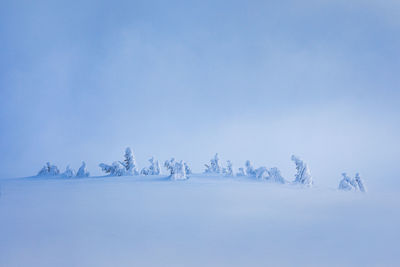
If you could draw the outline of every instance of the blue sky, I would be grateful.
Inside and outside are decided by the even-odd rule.
[[[5,1],[0,4],[0,150],[0,177],[28,176],[36,173],[46,161],[52,161],[63,169],[69,164],[76,168],[85,159],[92,174],[100,174],[98,163],[120,159],[126,146],[132,146],[141,167],[147,165],[146,159],[153,155],[163,160],[172,156],[189,161],[197,172],[215,152],[220,152],[222,159],[231,159],[237,167],[249,158],[258,165],[279,166],[287,177],[295,173],[289,159],[292,152],[300,155],[309,163],[316,176],[333,182],[344,171],[351,173],[359,171],[372,181],[383,172],[395,181],[396,169],[395,158],[399,150],[400,38],[400,2],[394,1],[137,1]]]

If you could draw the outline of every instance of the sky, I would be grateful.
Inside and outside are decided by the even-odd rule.
[[[92,175],[101,175],[100,162],[111,163],[122,158],[125,147],[130,146],[136,155],[139,167],[148,166],[147,159],[153,156],[163,161],[171,157],[187,161],[196,172],[201,172],[204,164],[218,151],[222,161],[230,159],[238,169],[249,158],[256,166],[279,167],[290,181],[296,171],[289,157],[295,153],[308,163],[316,181],[335,187],[342,172],[360,172],[367,182],[378,184],[381,179],[396,183],[400,132],[400,16],[400,2],[392,0],[312,1],[225,1],[221,0],[185,1],[92,1],[42,1],[5,0],[0,3],[0,177],[19,177],[35,175],[48,160],[63,170],[69,164],[76,169],[85,160]]]

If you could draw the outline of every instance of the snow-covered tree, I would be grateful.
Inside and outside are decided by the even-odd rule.
[[[341,190],[347,191],[356,190],[356,189],[353,182],[352,182],[350,177],[348,177],[346,173],[342,173],[343,178],[342,179],[339,184],[339,185],[338,189]]]
[[[151,164],[149,168],[149,174],[152,175],[157,175],[161,174],[161,170],[160,166],[159,161],[154,159],[154,157],[151,157],[149,160],[150,164]]]
[[[127,175],[127,171],[124,165],[123,165],[119,162],[115,161],[112,165],[101,163],[99,165],[102,170],[103,171],[111,176],[122,176]]]
[[[247,161],[246,164],[246,170],[250,173],[249,177],[254,177],[261,180],[264,180],[272,182],[281,183],[285,183],[285,179],[282,176],[278,168],[274,167],[269,169],[263,166],[256,169],[255,170],[249,161]]]
[[[357,191],[366,192],[365,186],[364,185],[358,173],[356,175],[354,179],[351,179],[346,173],[342,173],[343,178],[342,179],[339,184],[338,190],[351,191]]]
[[[295,163],[297,172],[295,176],[295,180],[294,183],[302,184],[303,185],[308,186],[312,186],[313,182],[311,174],[309,169],[306,163],[304,163],[301,159],[294,155],[293,154],[291,158],[294,163]]]
[[[51,163],[47,162],[47,165],[44,166],[38,173],[37,176],[44,176],[48,175],[48,171],[49,173],[48,168],[49,170],[48,166],[46,166],[50,164]]]
[[[149,159],[150,165],[147,169],[147,167],[143,168],[140,172],[141,175],[159,175],[161,172],[160,164],[159,164],[158,160],[154,160],[154,157],[152,157]]]
[[[169,159],[171,160],[167,160],[164,162],[164,166],[171,175],[173,173],[173,169],[175,165],[175,159],[173,158]]]
[[[184,164],[186,175],[191,175],[192,173],[192,171],[188,164],[185,162],[184,163]]]
[[[250,170],[252,170],[254,174],[251,176],[254,176],[259,179],[265,180],[269,178],[269,173],[267,168],[265,167],[260,167],[255,170],[253,168],[251,165],[249,165]],[[248,163],[250,164],[250,162]]]
[[[48,161],[45,166],[41,169],[37,175],[38,176],[56,176],[60,174],[60,172],[56,165],[51,165]]]
[[[257,174],[254,168],[249,160],[248,159],[245,163],[245,167],[246,167],[245,171],[246,175],[252,177],[256,177]]]
[[[90,173],[89,173],[86,168],[86,164],[83,160],[81,167],[78,170],[76,174],[76,177],[89,177]]]
[[[104,163],[100,163],[99,166],[103,172],[108,173],[106,174],[112,175],[113,171],[113,169],[112,165],[109,165]]]
[[[206,173],[220,173],[222,172],[222,168],[220,164],[219,159],[218,153],[216,153],[213,159],[210,160],[210,164],[205,164],[206,169],[205,172]]]
[[[234,176],[234,173],[233,166],[230,160],[227,160],[227,167],[225,168],[223,168],[223,172],[225,175],[226,176]]]
[[[136,164],[136,160],[134,155],[132,151],[128,146],[125,151],[124,160],[121,164],[125,167],[126,171],[126,174],[124,175],[138,175],[139,173]]]
[[[140,174],[141,175],[146,175],[144,176],[150,175],[150,172],[148,168],[146,167],[145,167],[141,169]]]
[[[132,172],[128,172],[128,171],[124,165],[123,165],[119,162],[115,161],[114,163],[113,161],[112,167],[113,175],[115,176],[119,176],[132,175]],[[137,170],[135,168],[133,171],[134,174],[137,174]]]
[[[173,158],[169,159],[171,160],[166,160],[164,164],[165,168],[167,169],[170,174],[170,178],[173,180],[183,180],[188,179],[188,176],[186,175],[190,174],[186,172],[186,170],[190,169],[187,164],[183,161],[178,162]]]
[[[356,173],[355,178],[355,182],[357,183],[358,187],[359,190],[364,193],[367,191],[365,186],[364,185],[364,184],[359,174],[360,173]]]
[[[244,168],[239,168],[238,171],[237,176],[247,176],[246,172],[245,172]]]
[[[170,176],[171,179],[174,180],[183,180],[188,179],[186,172],[186,170],[184,162],[182,160],[179,162],[175,162],[175,164],[173,168],[173,172]]]
[[[65,172],[60,175],[65,178],[70,178],[75,176],[76,175],[74,170],[68,165],[66,168]]]
[[[285,179],[282,176],[279,169],[275,167],[271,168],[270,168],[268,172],[269,174],[268,180],[270,180],[272,182],[280,183],[284,184],[285,183]]]

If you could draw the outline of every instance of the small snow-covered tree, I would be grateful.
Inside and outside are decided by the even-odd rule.
[[[184,180],[188,178],[187,176],[184,162],[182,160],[179,162],[175,162],[175,164],[173,168],[173,172],[170,177],[173,180]]]
[[[89,173],[86,168],[86,164],[83,160],[81,167],[78,170],[76,174],[76,177],[89,177],[90,173]]]
[[[49,167],[45,166],[38,172],[37,176],[44,176],[48,174],[48,168]]]
[[[269,178],[269,173],[267,168],[265,167],[260,167],[255,170],[252,171],[255,173],[255,177],[259,179],[265,180]],[[250,167],[251,168],[252,168],[251,164]]]
[[[294,155],[291,158],[294,163],[295,163],[297,172],[295,176],[295,180],[294,183],[302,184],[303,185],[308,186],[312,186],[313,182],[311,174],[309,169],[306,163],[304,163],[301,159]]]
[[[348,177],[346,173],[342,173],[343,178],[342,179],[339,184],[339,185],[338,189],[341,190],[347,191],[356,190],[356,189],[353,182],[352,182],[350,177]]]
[[[190,169],[187,164],[183,161],[178,162],[173,158],[169,159],[171,160],[166,160],[164,164],[165,168],[167,169],[170,174],[170,178],[173,180],[183,180],[188,179],[188,173],[185,171],[190,170]]]
[[[365,186],[364,185],[364,184],[359,174],[360,173],[356,173],[355,178],[356,179],[354,179],[357,185],[358,185],[358,189],[362,192],[365,193],[367,191]]]
[[[126,175],[137,175],[139,174],[138,170],[136,166],[136,160],[134,155],[132,151],[128,146],[125,151],[124,160],[121,164],[125,167],[126,171]]]
[[[52,176],[56,176],[60,174],[60,172],[57,166],[53,165],[51,165],[49,169],[49,174]]]
[[[104,163],[100,163],[99,166],[103,172],[107,173],[107,174],[111,175],[113,171],[112,165],[109,165]]]
[[[123,165],[119,162],[115,161],[112,165],[113,175],[115,176],[119,176],[132,175],[132,172],[128,172],[125,166]],[[136,175],[137,171],[135,168],[133,171],[134,175],[135,173]]]
[[[247,176],[246,172],[245,172],[244,168],[239,168],[238,171],[237,176]]]
[[[262,180],[265,180],[270,182],[281,183],[285,183],[285,181],[280,172],[278,168],[275,167],[268,169],[267,168],[262,166],[254,170],[255,174],[256,175],[252,175],[252,176]],[[251,165],[247,165],[249,166],[249,171],[253,170],[252,169]]]
[[[223,174],[224,172],[225,176],[234,176],[234,173],[233,166],[230,160],[227,160],[227,167],[223,169]]]
[[[124,165],[117,161],[116,161],[111,165],[100,163],[99,165],[102,170],[103,171],[111,176],[122,176],[127,175],[127,171]]]
[[[150,172],[148,168],[146,167],[145,167],[141,169],[140,174],[141,175],[147,175],[145,176],[150,175]]]
[[[216,153],[213,159],[210,160],[210,164],[205,164],[206,169],[205,172],[206,173],[220,173],[222,172],[222,168],[219,161],[220,161],[219,158],[218,153]]]
[[[41,169],[37,175],[38,176],[56,176],[60,174],[60,172],[56,165],[51,165],[48,161],[45,166]]]
[[[346,173],[342,173],[343,178],[342,179],[339,184],[338,190],[351,191],[357,191],[366,192],[366,189],[358,173],[356,175],[354,179],[351,179]]]
[[[161,173],[161,169],[160,166],[159,161],[154,159],[154,157],[151,157],[149,160],[150,164],[151,164],[148,170],[150,175],[159,175]]]
[[[184,164],[186,175],[191,175],[192,173],[192,171],[188,164],[185,162],[184,163]]]
[[[249,160],[248,159],[245,163],[245,167],[246,167],[245,171],[246,175],[252,177],[256,177],[257,174],[254,168]]]
[[[285,183],[285,179],[282,176],[279,169],[275,167],[269,169],[268,174],[269,172],[269,176],[268,179],[272,182],[280,183],[284,184]]]
[[[65,172],[61,174],[63,176],[61,177],[69,178],[74,177],[76,175],[74,170],[68,165],[66,168]]]
[[[169,159],[171,160],[167,160],[164,162],[164,166],[171,175],[173,173],[173,169],[175,164],[175,159],[173,158]]]

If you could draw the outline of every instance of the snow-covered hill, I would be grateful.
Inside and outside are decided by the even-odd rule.
[[[400,264],[400,250],[398,244],[400,237],[400,199],[396,193],[375,193],[344,192],[331,188],[314,187],[310,188],[259,181],[243,177],[231,177],[194,175],[189,180],[173,181],[164,176],[101,177],[64,179],[39,177],[0,180],[0,266],[395,266]]]

